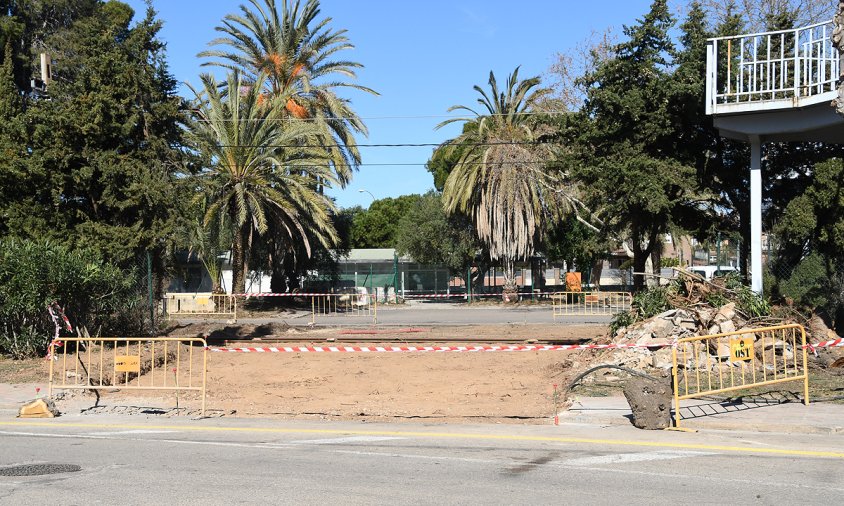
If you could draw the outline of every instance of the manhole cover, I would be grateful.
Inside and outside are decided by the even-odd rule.
[[[26,465],[21,465],[5,467],[0,467],[0,476],[33,476],[55,474],[73,472],[77,472],[81,470],[81,466],[70,464],[30,464]]]

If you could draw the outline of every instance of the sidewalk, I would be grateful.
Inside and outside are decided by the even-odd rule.
[[[751,403],[735,404],[723,402],[689,400],[681,402],[681,426],[692,429],[815,434],[844,434],[844,404],[827,402],[815,403],[806,406],[799,402],[777,403]],[[632,427],[632,414],[625,397],[576,397],[570,409],[559,414],[560,424],[584,424],[588,425]],[[35,387],[41,387],[40,395],[47,397],[47,384],[0,384],[0,418],[11,418],[16,416],[21,405],[36,397]],[[67,408],[69,403],[75,408],[91,407],[91,398],[80,397],[63,403]]]
[[[821,434],[844,434],[844,404],[827,402],[811,403],[807,406],[799,402],[777,403],[747,403],[738,404],[723,402],[689,400],[681,402],[681,427],[705,430],[728,430],[758,432],[808,433]],[[631,425],[632,414],[625,397],[576,397],[570,409],[559,414],[560,424],[575,423],[612,426],[616,425],[627,426]]]

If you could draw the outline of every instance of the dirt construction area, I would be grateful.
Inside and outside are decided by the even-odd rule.
[[[208,352],[207,407],[209,414],[223,415],[324,419],[419,420],[446,421],[465,419],[535,423],[554,418],[554,383],[562,388],[577,370],[585,354],[602,353],[594,350],[509,352],[253,353]],[[285,324],[239,325],[201,323],[176,326],[169,331],[171,336],[207,336],[212,347],[243,347],[351,345],[355,346],[476,344],[577,343],[606,335],[605,325],[484,325],[423,328],[323,328],[289,327]],[[144,406],[168,410],[176,406],[176,396],[153,391],[102,392],[98,402],[92,394],[74,391],[58,402],[65,412],[92,407],[96,401],[106,409],[112,406]],[[0,361],[0,377],[4,383],[41,383],[46,391],[50,361],[41,359],[21,362]],[[200,405],[196,392],[180,393],[179,406],[194,412]]]

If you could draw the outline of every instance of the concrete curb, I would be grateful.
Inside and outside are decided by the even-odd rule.
[[[680,413],[685,417],[681,421],[681,427],[700,430],[736,431],[762,433],[776,432],[781,433],[835,435],[844,433],[844,404],[831,404],[827,403],[807,406],[797,403],[745,404],[702,402],[695,403],[684,403]],[[605,398],[579,398],[570,409],[559,414],[560,424],[572,423],[608,426],[632,426],[631,418],[632,414],[623,397],[607,397]],[[697,414],[692,418],[688,412],[693,409],[700,411],[721,411],[709,413]]]

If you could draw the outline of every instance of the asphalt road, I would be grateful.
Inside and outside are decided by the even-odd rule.
[[[5,466],[40,463],[77,464],[81,471],[30,477],[0,477],[0,503],[5,504],[435,504],[535,504],[540,503],[587,504],[837,504],[844,495],[844,437],[834,436],[712,432],[703,433],[649,432],[629,428],[590,426],[438,426],[414,424],[379,425],[356,422],[301,422],[239,419],[187,420],[100,415],[71,417],[41,422],[0,420],[0,476]]]

